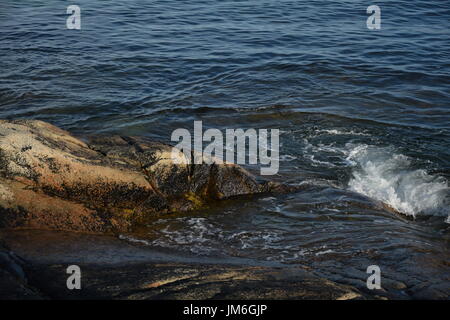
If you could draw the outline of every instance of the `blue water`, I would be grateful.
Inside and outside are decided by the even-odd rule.
[[[280,173],[272,179],[297,184],[307,184],[311,188],[288,197],[265,198],[238,204],[233,203],[204,212],[157,221],[138,235],[151,246],[203,255],[222,255],[309,265],[337,281],[346,281],[348,265],[362,273],[369,264],[381,264],[392,279],[405,282],[408,287],[398,295],[420,295],[426,283],[445,284],[432,292],[445,292],[449,287],[449,228],[445,221],[449,215],[450,141],[450,6],[449,0],[377,1],[285,1],[281,0],[241,1],[153,1],[135,0],[109,1],[3,0],[0,5],[0,118],[34,118],[51,122],[75,133],[117,133],[127,135],[144,135],[167,142],[173,130],[180,127],[193,128],[193,120],[203,120],[204,127],[227,128],[279,128],[282,132]],[[66,30],[66,8],[70,3],[81,6],[82,30]],[[373,3],[381,7],[381,30],[368,30],[366,8]],[[382,207],[384,203],[399,212],[395,213]]]

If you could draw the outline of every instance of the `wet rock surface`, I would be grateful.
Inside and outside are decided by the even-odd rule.
[[[42,293],[36,289],[29,285],[27,277],[23,268],[24,261],[5,246],[5,244],[0,241],[0,300],[14,300],[18,299],[25,300],[39,300],[43,298]]]
[[[42,290],[49,298],[56,299],[126,299],[134,300],[157,299],[292,299],[335,299],[346,300],[364,298],[359,292],[349,286],[340,285],[311,275],[299,269],[235,266],[165,263],[141,264],[111,267],[87,266],[80,266],[83,276],[81,290],[68,290],[66,286],[66,265],[35,266],[29,270],[31,276],[36,275],[34,284]]]
[[[289,187],[270,182],[260,183],[249,173],[237,165],[229,164],[193,165],[182,152],[175,150],[170,146],[139,137],[105,136],[84,137],[83,141],[48,123],[35,120],[22,120],[12,121],[0,120],[0,227],[17,228],[31,228],[99,232],[125,230],[148,217],[174,212],[187,211],[206,206],[208,202],[243,195],[249,195],[267,192],[289,192]]]
[[[149,251],[137,246],[132,246],[110,236],[70,234],[66,237],[56,234],[45,235],[45,233],[30,230],[10,233],[3,231],[0,235],[20,254],[21,258],[4,246],[0,248],[0,258],[6,255],[7,259],[0,260],[0,282],[2,286],[0,293],[0,299],[114,299],[133,300],[156,299],[320,299],[364,299],[368,297],[350,286],[338,284],[316,276],[300,267],[272,267],[218,263],[194,261],[186,257],[174,257]],[[71,265],[78,265],[81,271],[81,290],[69,290],[66,285],[69,275],[66,269]],[[63,240],[55,244],[55,237]],[[31,245],[29,239],[35,240]]]
[[[368,290],[365,285],[367,274],[349,266],[346,277],[332,277],[326,276],[307,266],[297,265],[290,266],[273,263],[257,265],[239,260],[181,255],[168,251],[156,251],[144,246],[129,243],[111,235],[77,233],[61,231],[29,230],[3,230],[0,234],[0,299],[122,299],[126,300],[163,299],[337,299],[345,300],[366,299],[448,299],[448,287],[445,282],[439,285],[420,281],[415,284],[409,280],[405,283],[383,277],[381,290]],[[72,265],[78,265],[81,270],[81,290],[69,290],[66,285],[68,277],[67,268]]]

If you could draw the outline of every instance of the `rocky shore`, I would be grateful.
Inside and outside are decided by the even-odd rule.
[[[168,145],[138,137],[108,136],[94,136],[77,139],[65,131],[45,122],[32,120],[9,121],[0,120],[0,227],[49,229],[90,232],[107,232],[124,231],[150,217],[201,208],[215,201],[232,197],[269,192],[288,192],[290,187],[270,182],[259,182],[241,167],[233,164],[194,164],[181,152]]]
[[[108,136],[83,137],[79,139],[48,123],[30,120],[11,121],[1,120],[0,125],[0,229],[5,236],[9,230],[32,229],[111,234],[125,231],[149,218],[171,213],[201,208],[220,200],[238,196],[275,192],[290,192],[293,188],[268,181],[260,182],[241,167],[231,164],[192,165],[182,152],[174,152],[178,160],[174,161],[171,146],[138,137]],[[46,248],[33,255],[10,248],[8,243],[2,242],[0,249],[0,298],[5,299],[298,299],[359,299],[364,297],[358,290],[317,277],[300,268],[283,268],[185,262],[156,261],[151,257],[138,261],[125,260],[115,263],[100,263],[99,257],[88,263],[81,263],[76,259],[63,259],[61,254],[50,260],[50,251]],[[66,269],[69,262],[79,264],[83,271],[84,290],[69,291],[66,286]],[[73,254],[81,256],[79,249],[72,249]],[[123,249],[119,246],[109,250],[117,252]],[[101,249],[93,253],[101,257]],[[95,246],[95,241],[85,246]]]

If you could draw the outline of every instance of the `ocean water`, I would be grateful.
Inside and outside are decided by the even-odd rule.
[[[168,142],[175,128],[193,128],[193,121],[202,120],[205,128],[276,128],[281,130],[280,172],[271,179],[305,186],[304,190],[295,194],[228,201],[216,207],[185,215],[175,215],[157,220],[121,238],[155,248],[200,256],[240,257],[262,263],[273,262],[306,266],[333,280],[365,288],[366,266],[379,264],[388,286],[400,288],[394,281],[406,283],[406,288],[396,290],[399,297],[420,294],[421,290],[437,286],[439,292],[450,292],[449,245],[450,115],[450,3],[446,0],[379,1],[227,0],[180,1],[168,0],[154,1],[134,0],[110,1],[2,0],[0,6],[0,118],[31,118],[45,120],[77,134],[91,133],[141,135]],[[67,30],[66,9],[71,3],[81,7],[81,30]],[[370,30],[366,27],[367,7],[372,4],[381,7],[381,30]],[[258,173],[257,166],[248,166],[249,170]]]

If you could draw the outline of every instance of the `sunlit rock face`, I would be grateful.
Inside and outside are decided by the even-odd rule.
[[[106,136],[85,137],[82,142],[67,132],[45,122],[34,120],[20,120],[14,121],[0,120],[0,227],[37,228],[97,232],[124,230],[148,217],[178,211],[188,211],[205,206],[209,201],[244,195],[273,191],[280,192],[290,191],[290,188],[270,182],[260,183],[241,167],[231,164],[191,164],[184,154],[171,146],[138,137]]]

